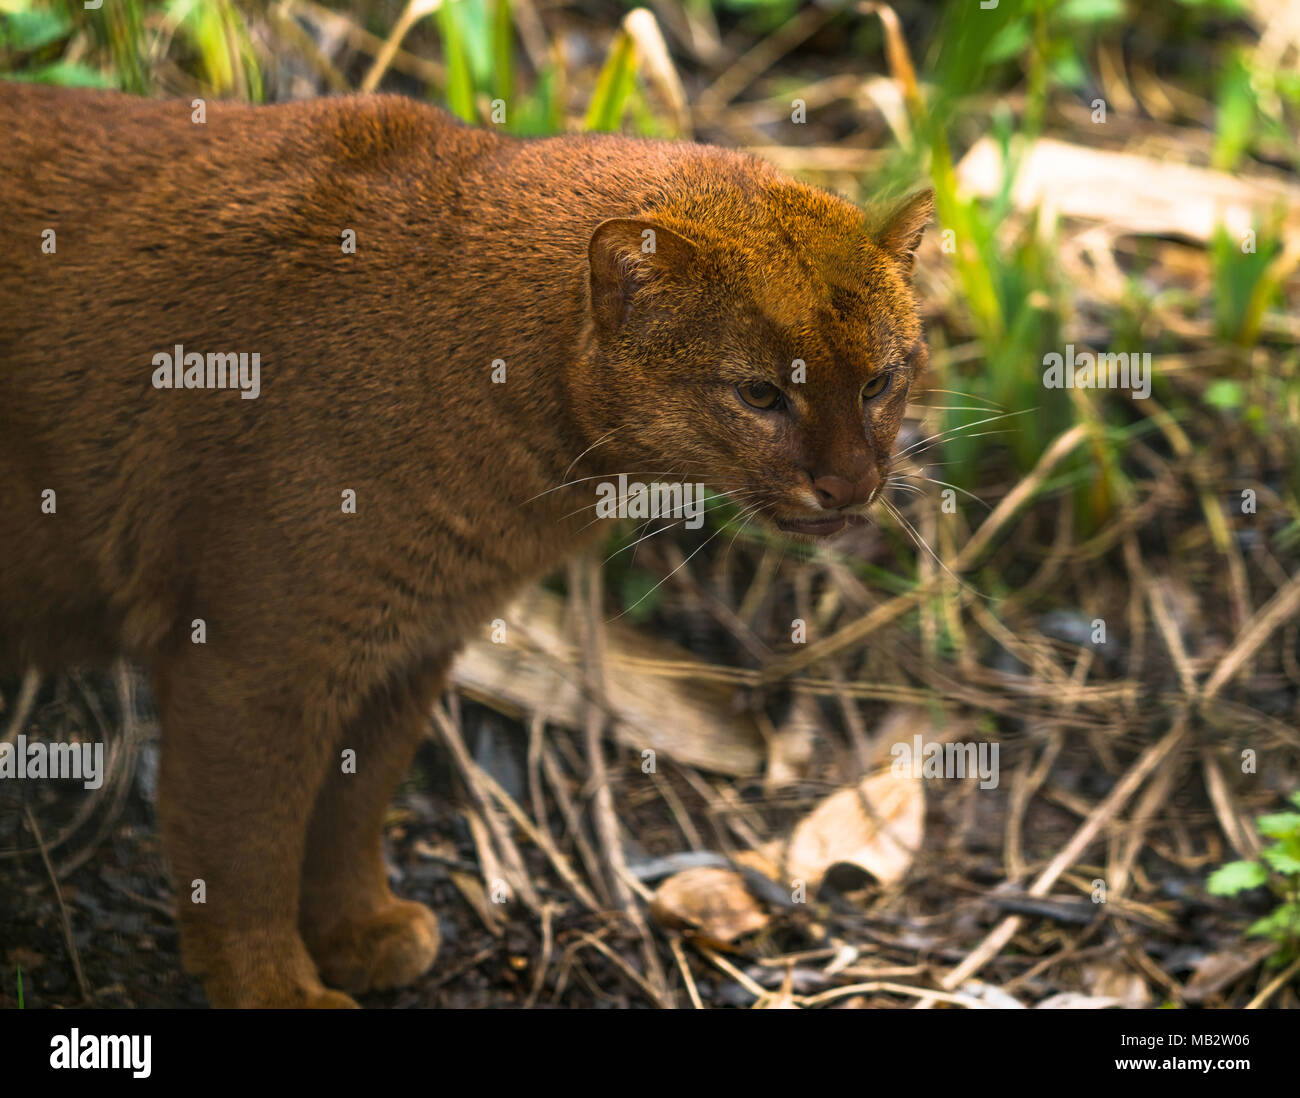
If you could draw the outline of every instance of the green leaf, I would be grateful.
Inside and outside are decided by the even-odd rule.
[[[987,47],[986,60],[987,64],[994,64],[1020,56],[1030,42],[1030,33],[1028,25],[1023,22],[1014,22],[1005,24]]]
[[[541,71],[531,94],[519,96],[517,102],[509,105],[507,109],[508,129],[512,133],[524,136],[536,136],[562,132],[564,128],[558,66],[551,62]]]
[[[607,132],[617,130],[620,126],[628,99],[634,89],[637,67],[635,44],[627,32],[619,31],[599,76],[584,122],[584,130]]]
[[[60,60],[56,62],[24,71],[5,74],[5,79],[19,81],[53,84],[63,86],[77,86],[101,88],[116,88],[116,83],[112,78],[96,70],[79,63]]]
[[[1214,9],[1229,15],[1247,15],[1247,8],[1244,0],[1178,0],[1185,6],[1191,8],[1207,8]]]
[[[12,50],[27,52],[38,50],[68,35],[72,29],[71,23],[62,12],[51,10],[16,11],[0,20],[0,44]]]
[[[1278,906],[1273,912],[1257,921],[1249,927],[1246,933],[1251,936],[1261,936],[1284,942],[1300,934],[1300,903],[1287,903]]]
[[[1055,11],[1055,15],[1064,22],[1077,24],[1094,23],[1120,19],[1126,14],[1123,0],[1066,0]]]
[[[1240,54],[1234,56],[1220,68],[1215,142],[1211,158],[1211,166],[1222,171],[1233,171],[1248,150],[1253,140],[1256,115],[1256,99],[1249,70]]]
[[[1271,838],[1284,839],[1294,836],[1300,836],[1300,813],[1285,812],[1260,816],[1256,821],[1256,827],[1260,834]]]
[[[1260,862],[1250,861],[1233,861],[1222,866],[1211,874],[1207,881],[1206,889],[1210,894],[1228,896],[1265,884],[1268,879],[1268,871]]]
[[[1070,49],[1054,57],[1049,65],[1054,80],[1062,86],[1078,90],[1087,87],[1089,77],[1083,60],[1076,49]]]
[[[492,89],[496,97],[506,102],[507,124],[512,122],[514,86],[514,31],[510,0],[494,0],[492,39],[493,58]]]
[[[263,96],[260,68],[245,18],[229,0],[170,0],[166,7],[168,20],[174,24],[177,36],[189,44],[198,57],[205,82],[215,92],[223,95],[237,92],[256,102]]]
[[[1285,875],[1300,875],[1300,858],[1294,849],[1288,849],[1288,845],[1300,846],[1300,844],[1288,844],[1278,843],[1263,850],[1261,856],[1275,872]]]
[[[1244,392],[1239,382],[1231,379],[1217,379],[1208,386],[1203,397],[1206,404],[1224,410],[1234,410],[1240,408],[1244,401]]]
[[[494,60],[494,13],[489,10],[485,0],[444,0],[443,6],[449,9],[456,22],[470,72],[472,85],[477,88],[486,88],[490,85]]]
[[[446,99],[448,108],[464,121],[472,123],[477,122],[474,99],[474,92],[465,43],[460,23],[453,9],[453,4],[444,2],[438,9],[437,20],[442,40],[446,70]]]

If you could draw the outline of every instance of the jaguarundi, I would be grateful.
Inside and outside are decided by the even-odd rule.
[[[151,101],[113,93],[0,83],[0,208],[5,209],[7,256],[0,268],[0,666],[10,673],[128,655],[150,674],[163,732],[159,815],[176,894],[183,960],[216,1006],[355,1006],[350,994],[410,983],[431,967],[440,940],[432,912],[389,891],[380,846],[385,805],[416,750],[457,648],[499,614],[517,588],[543,576],[602,532],[590,519],[597,483],[618,475],[704,482],[802,539],[824,537],[860,519],[880,490],[909,391],[928,356],[910,282],[915,252],[933,205],[928,191],[869,214],[747,155],[699,145],[588,135],[525,140],[463,125],[441,110],[396,96],[349,96],[271,106]]]

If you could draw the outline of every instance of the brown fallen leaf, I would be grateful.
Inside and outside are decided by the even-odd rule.
[[[653,917],[665,927],[688,931],[712,945],[726,947],[742,936],[763,929],[770,918],[746,887],[742,876],[732,870],[713,867],[698,867],[685,870],[666,879],[655,892],[650,907]]]
[[[769,792],[782,786],[805,779],[808,775],[814,751],[819,724],[816,700],[805,694],[798,694],[792,705],[788,716],[780,728],[774,728],[765,717],[758,719],[767,741],[768,755],[764,786]]]
[[[830,795],[795,827],[786,851],[786,867],[790,878],[806,881],[810,888],[817,888],[831,866],[841,862],[856,865],[885,885],[895,883],[905,875],[922,843],[924,827],[924,797],[922,779],[889,770],[866,777],[858,784]]]
[[[1244,944],[1209,954],[1195,964],[1193,974],[1183,989],[1183,998],[1190,1003],[1199,1003],[1227,987],[1231,983],[1259,965],[1275,949],[1274,942],[1264,941]]]
[[[1152,997],[1146,982],[1140,975],[1121,963],[1083,964],[1081,972],[1085,990],[1093,997],[1116,999],[1126,1009],[1141,1009],[1151,1005]]]
[[[1277,179],[1233,174],[1131,153],[1097,149],[1042,137],[1034,142],[1017,162],[1017,173],[1011,189],[1012,200],[1020,210],[1042,208],[1048,215],[1102,222],[1130,234],[1177,236],[1208,243],[1221,223],[1237,237],[1276,210],[1287,212],[1281,231],[1290,240],[1300,235],[1300,187]],[[997,194],[1004,184],[1005,160],[995,140],[985,137],[974,144],[955,170],[963,192],[986,197]]]
[[[785,844],[781,839],[766,842],[756,849],[739,851],[732,856],[732,860],[737,864],[762,874],[774,882],[781,882],[783,877],[782,868]]]
[[[1060,1009],[1067,1010],[1090,1009],[1111,1009],[1123,1007],[1123,1003],[1119,998],[1104,996],[1093,996],[1077,991],[1067,991],[1055,994],[1037,1004],[1035,1009]]]
[[[1001,988],[983,981],[972,979],[961,985],[957,990],[960,995],[976,1000],[996,1009],[1026,1009],[1025,1004]]]
[[[734,688],[727,684],[677,676],[678,670],[700,664],[690,653],[670,642],[615,621],[605,628],[606,698],[615,716],[609,731],[615,740],[639,753],[647,749],[692,767],[730,775],[750,775],[761,771],[767,750],[754,718],[733,708]],[[588,701],[583,685],[580,655],[566,629],[566,600],[535,586],[521,595],[501,616],[508,625],[499,644],[490,626],[461,653],[452,668],[453,684],[467,696],[511,717],[540,711],[552,723],[572,729],[583,729]]]

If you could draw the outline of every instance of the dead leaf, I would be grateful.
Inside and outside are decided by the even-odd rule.
[[[639,753],[649,749],[686,765],[729,775],[751,775],[762,769],[766,748],[753,716],[733,709],[734,688],[724,683],[706,681],[681,672],[700,662],[681,647],[619,621],[605,627],[606,698],[615,715],[609,730],[614,739]],[[468,644],[452,666],[453,684],[469,697],[511,717],[534,712],[544,713],[549,722],[572,729],[583,729],[588,705],[579,656],[565,628],[566,600],[535,586],[519,597],[501,616],[507,625],[502,643],[494,643],[492,628]]]
[[[761,874],[774,882],[781,882],[783,876],[781,866],[784,859],[784,842],[778,839],[764,843],[757,849],[739,851],[733,855],[733,861],[737,864]]]
[[[978,1000],[991,1008],[1004,1009],[1025,1009],[1025,1004],[1010,994],[998,987],[979,980],[969,980],[957,989],[960,994]]]
[[[746,887],[743,877],[732,870],[709,867],[698,867],[675,874],[664,881],[655,892],[650,909],[656,920],[666,927],[692,931],[710,944],[727,946],[744,935],[763,929],[770,919]]]
[[[1037,1009],[1103,1009],[1114,1008],[1124,1006],[1121,1001],[1113,997],[1092,996],[1076,991],[1068,991],[1053,995],[1037,1004]]]
[[[1095,997],[1117,999],[1125,1009],[1140,1009],[1151,1005],[1152,997],[1146,982],[1141,975],[1124,965],[1099,963],[1101,964],[1085,964],[1082,968],[1082,978],[1086,990]]]
[[[1041,207],[1049,218],[1057,216],[1101,222],[1128,233],[1163,236],[1175,235],[1207,244],[1221,223],[1237,237],[1277,210],[1289,211],[1282,233],[1290,239],[1300,234],[1300,187],[1270,178],[1233,174],[1131,153],[1096,149],[1042,137],[1033,143],[1017,163],[1018,170],[1011,191],[1014,204],[1023,211]],[[986,137],[976,142],[957,167],[957,177],[964,193],[987,197],[999,193],[1007,164],[996,141]]]
[[[868,776],[856,786],[843,789],[827,798],[795,827],[786,854],[786,869],[792,878],[806,881],[811,889],[817,887],[831,866],[841,862],[856,865],[886,886],[903,878],[922,842],[924,827],[924,798],[922,779],[887,771]]]
[[[758,722],[767,740],[768,756],[765,786],[769,791],[804,779],[808,776],[819,728],[817,702],[808,694],[797,694],[788,715],[779,729],[774,729],[764,716]]]
[[[1234,947],[1209,954],[1195,963],[1193,975],[1183,988],[1183,997],[1189,1003],[1199,1003],[1220,991],[1261,963],[1276,948],[1272,942],[1264,941]]]

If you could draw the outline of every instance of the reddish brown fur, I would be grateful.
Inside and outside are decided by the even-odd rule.
[[[924,345],[907,276],[929,199],[913,202],[873,229],[849,203],[789,180],[758,160],[716,149],[600,136],[522,142],[463,127],[438,110],[394,97],[355,97],[260,108],[209,103],[206,125],[193,124],[189,104],[0,84],[0,191],[10,248],[0,281],[0,656],[9,670],[129,654],[151,672],[164,730],[161,821],[179,901],[184,956],[217,1005],[350,1005],[325,983],[355,991],[410,981],[432,963],[438,932],[428,909],[390,894],[381,862],[381,821],[388,797],[412,755],[455,649],[498,612],[512,590],[553,568],[591,536],[592,480],[547,493],[566,481],[626,471],[663,479],[673,472],[756,491],[767,514],[807,514],[810,477],[883,470]],[[152,388],[153,355],[178,343],[199,351],[261,353],[261,395]],[[795,357],[808,361],[808,379],[785,418],[745,407],[730,386],[751,377],[785,378]],[[866,378],[895,363],[905,368],[889,397],[864,415],[858,395]],[[633,226],[600,223],[636,216],[663,238],[653,256],[625,250]],[[339,774],[342,748],[357,750],[357,774]],[[207,644],[190,643],[193,619],[207,621]],[[340,232],[356,230],[357,254],[342,254]],[[194,879],[206,881],[207,904],[189,903]],[[42,230],[57,232],[57,253],[41,254]],[[41,513],[42,490],[57,491],[57,513]],[[491,384],[493,360],[506,360],[507,384]],[[357,514],[342,513],[342,490],[357,491]]]

